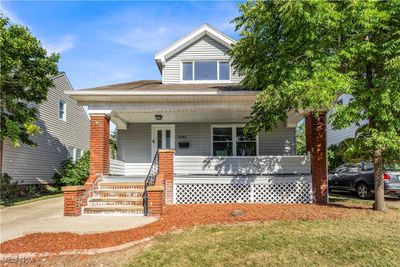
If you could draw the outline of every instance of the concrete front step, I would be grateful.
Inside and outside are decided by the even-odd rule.
[[[116,215],[120,214],[124,214],[143,215],[144,210],[143,206],[133,206],[107,205],[105,206],[88,206],[84,207],[83,212],[85,214],[116,214]]]

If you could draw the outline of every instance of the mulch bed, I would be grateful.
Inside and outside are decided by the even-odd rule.
[[[159,221],[133,229],[95,234],[78,234],[62,232],[60,233],[37,233],[31,234],[12,240],[7,241],[1,244],[1,252],[6,254],[17,253],[57,253],[70,250],[103,248],[115,246],[134,241],[156,236],[179,229],[186,229],[197,225],[218,224],[231,224],[241,222],[266,221],[287,220],[319,220],[340,219],[354,216],[355,212],[358,213],[370,212],[367,209],[353,208],[335,205],[295,204],[210,204],[206,205],[187,205],[167,206],[164,211]],[[246,211],[244,215],[236,217],[231,215],[232,210],[241,210]],[[93,221],[97,218],[93,217]],[[118,220],[117,216],[114,220]]]

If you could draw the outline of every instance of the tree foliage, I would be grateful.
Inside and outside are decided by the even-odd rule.
[[[338,49],[337,34],[339,27],[337,21],[342,15],[334,9],[335,4],[324,1],[251,1],[240,5],[241,16],[234,19],[241,37],[230,52],[233,59],[233,66],[244,76],[243,85],[250,89],[263,91],[258,95],[247,130],[251,132],[257,132],[264,128],[270,130],[280,121],[287,120],[287,112],[291,110],[325,110],[332,107],[333,102],[341,92],[348,92],[350,83],[349,76],[340,72],[340,60],[338,55],[332,52]]]
[[[1,33],[0,38],[0,58],[1,62],[0,77],[0,141],[9,138],[14,145],[19,146],[22,142],[33,146],[34,142],[28,138],[41,130],[35,123],[37,110],[36,105],[45,100],[48,90],[53,84],[51,77],[58,73],[57,64],[60,57],[56,54],[47,55],[46,51],[38,40],[31,34],[27,28],[19,25],[10,25],[9,20],[1,15],[0,20]]]
[[[280,121],[287,120],[287,112],[291,110],[317,112],[333,109],[331,122],[334,129],[347,128],[352,122],[360,127],[355,138],[346,141],[346,153],[354,158],[373,159],[375,166],[375,180],[376,202],[383,203],[383,170],[384,162],[400,158],[400,1],[333,1],[321,0],[309,1],[257,0],[240,4],[241,15],[233,20],[241,37],[235,46],[230,51],[233,61],[233,66],[244,76],[243,85],[250,89],[262,90],[258,97],[252,112],[250,121],[246,126],[247,131],[254,134],[264,128],[270,130]],[[342,94],[350,94],[354,97],[347,103],[335,105],[336,98]],[[381,211],[385,206],[378,204]],[[360,123],[367,120],[367,124]]]
[[[344,151],[347,158],[360,159],[372,159],[374,151],[381,150],[384,158],[388,162],[400,159],[400,24],[400,1],[361,1],[344,4],[340,4],[339,7],[345,18],[351,19],[351,23],[345,23],[343,27],[346,34],[341,35],[342,48],[337,51],[342,57],[342,72],[353,73],[350,90],[352,97],[349,103],[337,105],[331,119],[332,124],[335,129],[347,128],[353,123],[359,126],[356,137],[345,141],[346,147]],[[362,125],[364,121],[368,122]]]
[[[296,151],[298,155],[303,155],[307,154],[306,142],[305,129],[305,125],[304,121],[303,121],[299,123],[296,128]]]

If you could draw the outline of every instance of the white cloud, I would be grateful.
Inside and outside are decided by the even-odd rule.
[[[150,30],[145,27],[137,27],[117,34],[111,37],[110,39],[112,42],[136,49],[139,52],[153,52],[160,49],[164,48],[166,42],[169,42],[171,39],[171,32],[167,28],[163,27],[158,27],[152,30]]]
[[[15,13],[8,9],[4,6],[4,2],[2,3],[1,12],[4,16],[9,18],[11,23],[16,24],[21,24],[26,25]]]
[[[202,2],[191,2],[189,6],[177,4],[167,5],[156,9],[152,12],[145,13],[135,8],[131,8],[109,14],[109,16],[98,24],[105,26],[103,27],[99,26],[102,30],[100,34],[107,40],[133,49],[134,53],[143,54],[148,52],[155,53],[165,48],[202,24],[206,22],[229,35],[234,34],[234,25],[229,23],[238,13],[236,3],[225,2],[209,4],[205,4]],[[193,11],[193,15],[187,15],[191,8]]]
[[[51,52],[58,53],[62,53],[73,48],[75,45],[75,36],[69,35],[63,35],[65,36],[61,36],[58,42],[52,43],[43,41],[43,45],[49,53],[53,53]]]

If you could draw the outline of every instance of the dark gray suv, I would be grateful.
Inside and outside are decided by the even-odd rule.
[[[363,199],[371,198],[374,191],[374,181],[373,164],[368,162],[364,162],[357,164],[345,164],[338,167],[331,173],[328,176],[328,186],[329,191],[335,191],[335,190],[355,192],[357,196]],[[400,197],[400,170],[394,167],[385,167],[384,184],[386,196]]]

